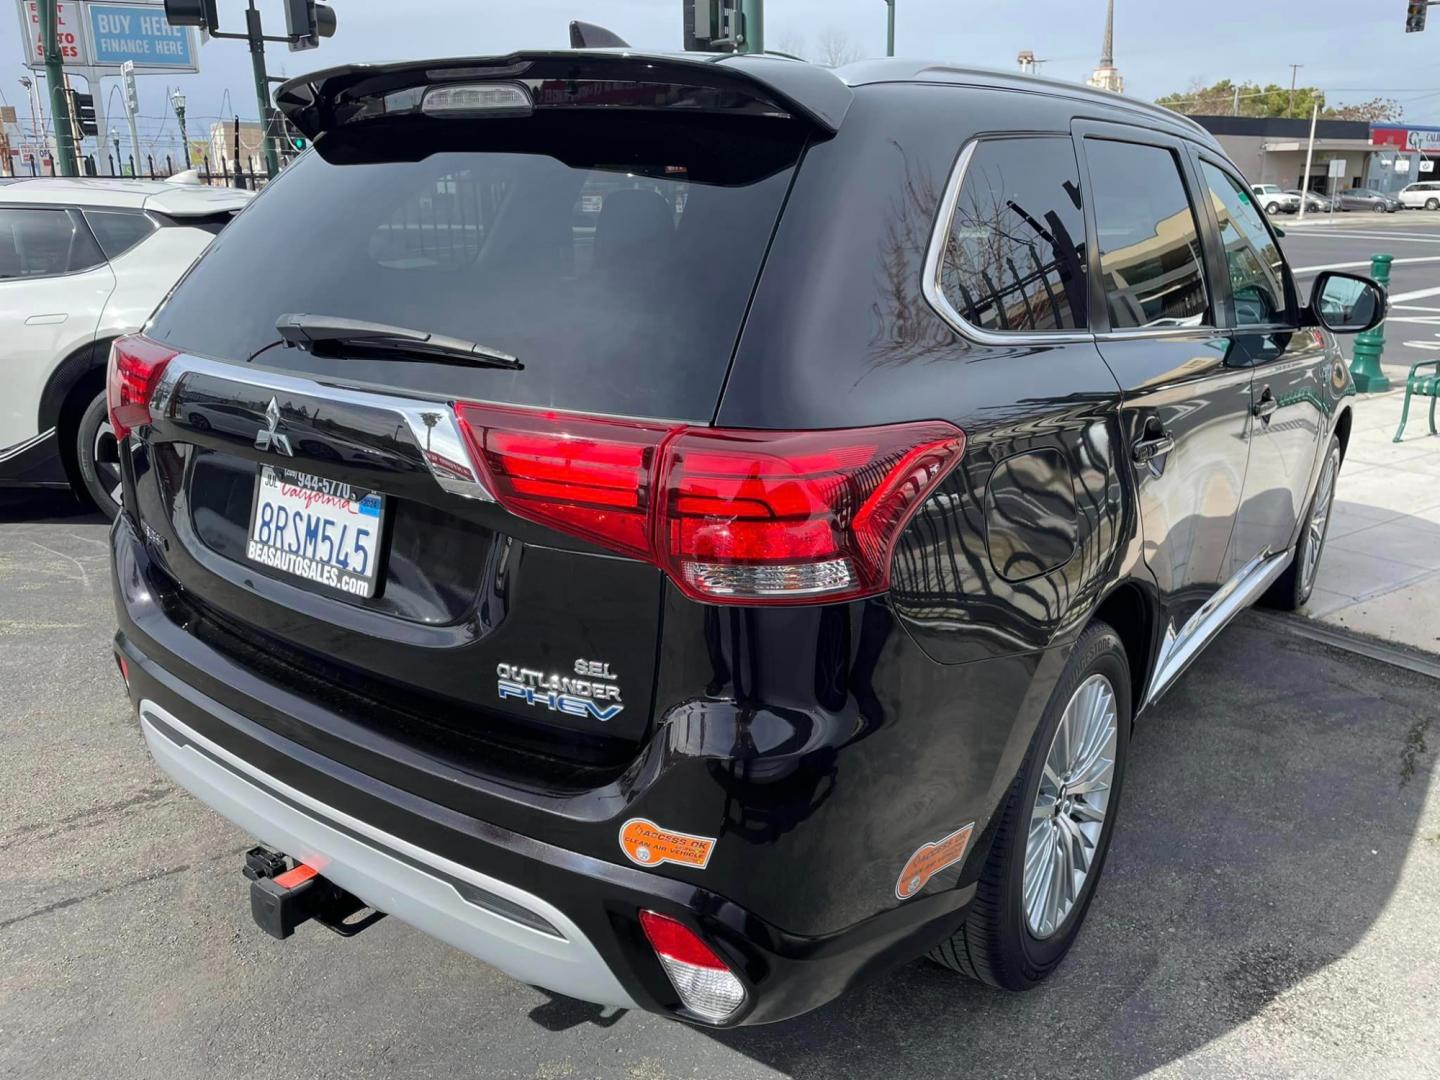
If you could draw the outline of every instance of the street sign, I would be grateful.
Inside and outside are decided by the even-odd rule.
[[[89,65],[90,61],[88,45],[83,32],[83,18],[79,4],[70,0],[56,4],[57,36],[63,65],[72,67]],[[26,50],[25,64],[32,68],[44,67],[44,49],[38,5],[34,0],[21,0],[20,9],[22,36]]]
[[[1398,173],[1408,173],[1410,169],[1410,160],[1406,158],[1397,158],[1394,164],[1394,170]]]
[[[120,65],[120,75],[122,82],[122,92],[126,108],[132,113],[137,113],[139,108],[138,93],[134,75],[135,69],[135,62],[127,60]]]
[[[1435,163],[1433,159],[1423,159],[1419,165],[1419,171],[1423,173],[1430,173],[1434,171]]]
[[[192,30],[169,26],[161,4],[140,0],[113,2],[98,0],[62,0],[57,5],[57,22],[62,64],[89,79],[89,68],[103,69],[97,74],[109,74],[126,61],[134,62],[136,72],[198,72],[198,48]],[[25,66],[39,70],[44,64],[37,0],[17,0],[25,51]]]
[[[1331,159],[1329,163],[1328,176],[1332,178],[1343,178],[1347,172],[1348,164],[1347,159]]]
[[[157,5],[138,4],[88,3],[86,8],[95,64],[118,64],[129,61],[141,67],[196,71],[191,33],[187,29],[172,27],[166,20],[163,8]]]
[[[14,106],[4,105],[0,107],[0,128],[7,124],[12,125],[17,125],[17,112]]]

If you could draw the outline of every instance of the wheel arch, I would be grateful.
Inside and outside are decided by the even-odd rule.
[[[1119,583],[1108,593],[1095,610],[1091,621],[1103,621],[1116,631],[1125,650],[1130,669],[1131,681],[1132,720],[1142,710],[1154,660],[1154,631],[1157,611],[1154,597],[1138,581],[1128,580]]]
[[[104,388],[105,371],[110,345],[118,335],[112,334],[100,337],[75,349],[54,369],[41,394],[38,409],[39,430],[57,429],[57,439],[63,465],[73,487],[80,487],[81,477],[73,443],[75,429],[90,399]]]
[[[1342,462],[1348,450],[1348,443],[1353,425],[1353,408],[1347,407],[1339,412],[1333,429],[1335,436],[1339,439],[1342,458]]]

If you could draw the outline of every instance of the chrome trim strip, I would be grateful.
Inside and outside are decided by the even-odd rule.
[[[335,883],[377,908],[485,961],[520,980],[587,1001],[623,1007],[636,1005],[596,948],[573,921],[547,901],[508,883],[419,847],[341,811],[273,777],[221,747],[148,698],[139,703],[140,726],[155,761],[175,782],[262,842],[310,864]],[[549,933],[466,899],[457,881],[526,910],[551,929]]]
[[[183,352],[169,361],[151,399],[151,409],[163,414],[182,381],[189,375],[209,376],[278,392],[289,393],[389,412],[402,417],[432,475],[441,488],[455,495],[487,502],[497,501],[475,474],[449,399],[392,395],[227,363]]]
[[[1162,644],[1144,701],[1147,706],[1158,701],[1215,636],[1237,615],[1259,597],[1290,564],[1294,552],[1269,553],[1265,550],[1244,566],[1197,610],[1177,633],[1171,625]]]
[[[941,273],[945,248],[965,175],[976,149],[984,139],[974,139],[961,149],[944,192],[927,251],[922,277],[922,293],[934,311],[957,332],[979,344],[1013,346],[1086,343],[1094,340],[1090,332],[1062,331],[1039,333],[990,331],[976,327],[964,319],[945,296],[941,284]]]
[[[21,454],[39,445],[56,434],[56,429],[53,427],[0,451],[0,462],[4,462]]]

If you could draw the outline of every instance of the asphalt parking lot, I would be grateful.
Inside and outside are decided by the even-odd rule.
[[[772,1027],[713,1034],[639,1014],[611,1014],[521,985],[391,919],[347,942],[310,923],[281,945],[252,925],[238,859],[248,839],[167,781],[149,762],[110,657],[111,614],[105,526],[63,496],[0,496],[0,1043],[0,1075],[21,1077],[290,1077],[681,1078],[960,1076],[1440,1077],[1440,799],[1436,681],[1317,643],[1252,614],[1231,627],[1152,715],[1136,741],[1119,833],[1086,932],[1056,979],[1027,996],[999,995],[919,961],[805,1018]]]

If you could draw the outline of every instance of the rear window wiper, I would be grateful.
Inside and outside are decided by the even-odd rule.
[[[344,346],[356,355],[432,358],[438,361],[517,370],[523,369],[523,364],[514,356],[494,348],[457,338],[386,324],[326,315],[287,313],[277,319],[276,328],[285,344],[307,351],[318,351],[325,355],[336,355],[335,350],[326,346]]]

